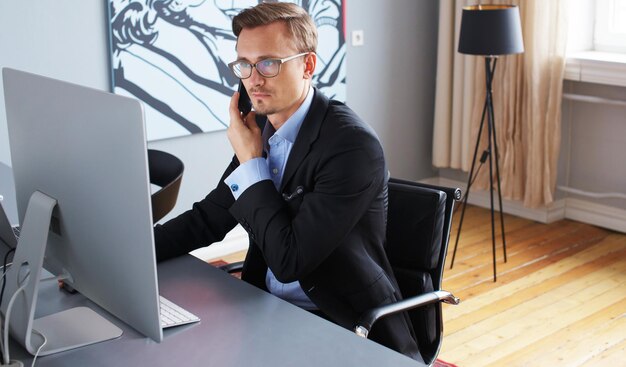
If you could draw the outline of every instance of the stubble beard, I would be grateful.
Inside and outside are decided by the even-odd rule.
[[[277,111],[276,109],[266,105],[265,104],[253,103],[254,109],[255,112],[260,115],[271,115],[276,113]]]

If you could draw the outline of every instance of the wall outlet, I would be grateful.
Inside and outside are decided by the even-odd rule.
[[[364,34],[363,30],[353,30],[351,36],[352,34],[352,46],[363,46],[364,44]]]

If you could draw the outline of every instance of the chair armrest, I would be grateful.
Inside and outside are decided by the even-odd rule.
[[[389,315],[438,302],[442,302],[456,305],[460,303],[460,299],[449,292],[444,290],[439,290],[408,298],[401,301],[369,310],[361,316],[354,329],[355,333],[360,336],[366,338],[373,325],[378,319]]]
[[[220,269],[230,274],[232,273],[241,272],[243,268],[243,261],[239,261],[241,262],[235,262],[220,266],[219,269]]]

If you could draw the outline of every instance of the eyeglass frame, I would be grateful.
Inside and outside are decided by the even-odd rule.
[[[256,69],[261,76],[265,78],[271,78],[276,77],[280,73],[282,64],[306,55],[310,54],[312,51],[305,52],[283,58],[266,58],[255,63],[250,63],[243,60],[236,60],[228,64],[229,68],[238,79],[242,80],[250,78],[252,75],[252,69]],[[278,62],[278,70],[275,75],[268,76],[262,73],[257,67],[258,64],[264,62],[269,60]],[[234,66],[239,63],[244,63],[250,65],[250,75],[244,78],[237,76],[237,74],[234,70]]]

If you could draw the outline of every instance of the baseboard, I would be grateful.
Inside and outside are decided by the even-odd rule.
[[[568,198],[565,210],[565,216],[566,218],[590,224],[624,233],[626,233],[626,210],[616,208],[587,201],[575,198]]]
[[[512,200],[503,199],[503,212],[523,218],[543,223],[549,223],[565,218],[565,200],[559,200],[546,207],[540,208],[527,208],[523,206],[521,202]],[[471,190],[468,200],[469,204],[489,209],[490,207],[490,200],[489,191],[479,190],[475,191]],[[420,181],[427,183],[450,187],[457,187],[461,189],[464,195],[467,183],[440,177],[433,177]],[[494,207],[496,211],[499,207],[496,193],[494,193]]]
[[[626,210],[595,203],[590,201],[574,198],[566,198],[555,201],[547,207],[539,208],[525,208],[520,201],[509,200],[503,199],[503,211],[508,214],[514,215],[519,217],[544,223],[550,223],[562,219],[569,219],[590,224],[624,233],[626,233]],[[490,201],[489,192],[484,190],[477,190],[470,193],[468,200],[470,204],[489,209],[490,207]],[[440,177],[433,177],[419,181],[434,184],[451,187],[460,187],[465,193],[466,182],[458,181]],[[495,208],[498,208],[497,203],[497,198],[495,197]]]
[[[215,259],[218,259],[227,255],[248,249],[249,241],[247,232],[239,225],[225,236],[224,240],[193,251],[190,254],[204,261]]]

